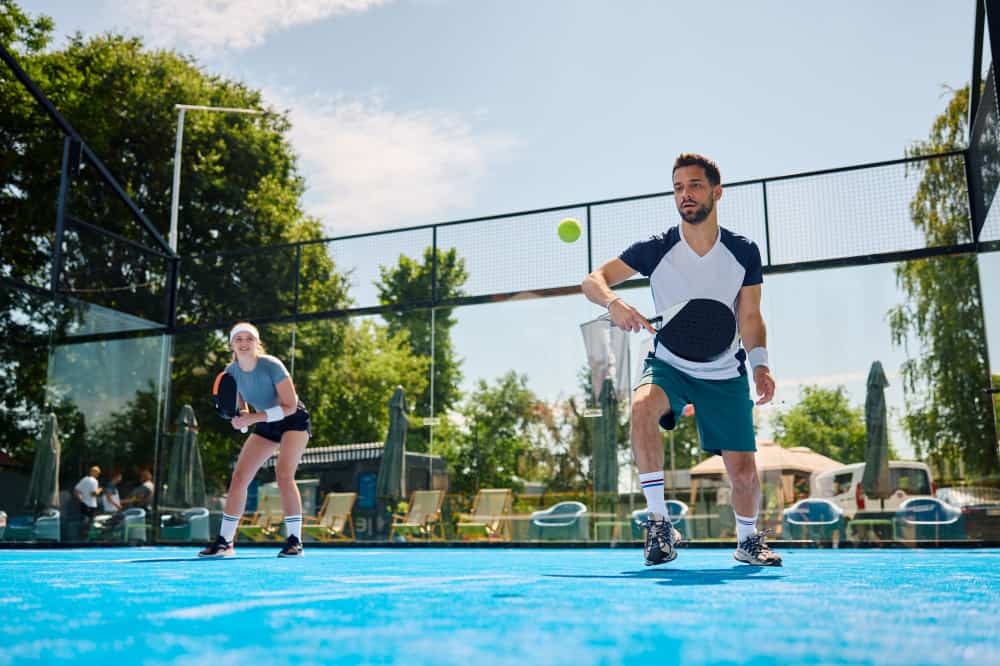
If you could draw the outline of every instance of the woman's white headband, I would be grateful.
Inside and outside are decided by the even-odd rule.
[[[257,328],[250,324],[242,323],[233,327],[229,335],[229,341],[231,346],[236,335],[242,332],[251,334],[256,340],[260,341],[260,336]]]

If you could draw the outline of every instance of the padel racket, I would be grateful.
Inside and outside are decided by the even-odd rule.
[[[658,330],[655,340],[675,355],[687,361],[704,363],[716,360],[724,355],[734,344],[738,335],[736,318],[732,310],[725,304],[714,299],[696,298],[677,304],[649,321]]]
[[[212,396],[213,405],[218,415],[223,419],[230,420],[239,415],[237,395],[238,397],[238,392],[235,378],[224,371],[218,374],[213,385]],[[245,433],[249,430],[244,426],[240,431]]]

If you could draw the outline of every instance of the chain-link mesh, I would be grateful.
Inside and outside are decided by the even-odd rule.
[[[382,283],[382,273],[399,267],[403,256],[418,264],[430,263],[433,234],[431,228],[427,228],[338,239],[325,244],[325,251],[332,260],[336,272],[347,275],[351,308],[366,308],[381,305],[378,285]],[[302,281],[300,291],[308,296],[305,301],[305,306],[310,308],[310,302],[318,310],[328,309],[320,304],[324,302],[318,291],[329,286],[324,284],[320,276],[314,276]],[[406,301],[429,301],[431,297],[431,285],[429,280],[409,290]]]
[[[922,175],[921,165],[915,162],[916,169],[906,163],[768,182],[768,212],[772,265],[778,265],[920,249],[932,246],[924,232],[917,228],[911,220],[910,208]],[[961,169],[961,156],[931,158],[932,160],[957,160],[957,167]],[[958,242],[970,240],[966,231]],[[946,169],[954,165],[936,165]]]
[[[60,276],[59,291],[77,300],[107,308],[161,324],[167,323],[166,291],[168,287],[169,259],[162,253],[108,233],[74,218],[68,218],[63,238],[63,268]]]
[[[453,248],[465,262],[469,277],[463,288],[466,296],[479,296],[497,293],[509,293],[578,285],[587,273],[587,245],[586,208],[566,208],[550,212],[507,216],[496,219],[445,225],[438,228],[438,247],[444,250]],[[575,218],[581,225],[582,234],[574,243],[561,242],[557,231],[559,223],[564,218]]]

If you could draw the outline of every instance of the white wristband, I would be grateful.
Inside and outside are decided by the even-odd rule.
[[[271,407],[265,410],[266,420],[268,422],[274,422],[282,420],[284,417],[284,413],[282,408],[280,405]]]
[[[755,347],[748,352],[748,358],[752,370],[754,370],[759,366],[764,366],[769,367],[768,354],[766,347]]]

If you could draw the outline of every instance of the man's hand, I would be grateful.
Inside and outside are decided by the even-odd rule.
[[[754,379],[756,387],[756,391],[759,398],[755,404],[762,405],[771,401],[774,395],[775,387],[775,382],[767,366],[761,365],[754,370]]]
[[[608,309],[611,320],[614,325],[623,330],[630,332],[637,332],[643,329],[647,330],[655,336],[656,330],[640,312],[619,298],[611,303]]]

